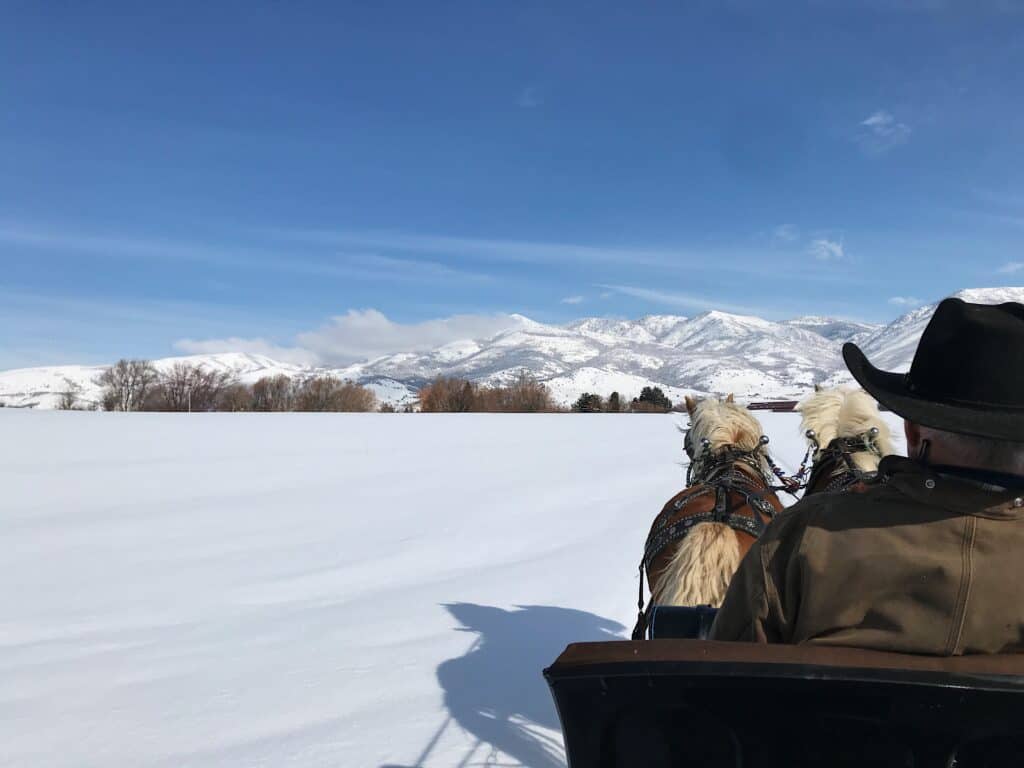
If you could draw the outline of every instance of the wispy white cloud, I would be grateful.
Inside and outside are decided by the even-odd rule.
[[[383,313],[374,309],[349,310],[346,314],[334,317],[325,325],[315,330],[299,334],[296,338],[298,346],[313,352],[322,360],[333,363],[359,360],[399,351],[422,351],[458,340],[488,338],[502,331],[523,326],[528,321],[521,316],[506,314],[478,315],[457,315],[414,323],[401,323],[391,320]]]
[[[598,284],[598,287],[620,294],[662,305],[676,307],[692,311],[704,311],[717,310],[739,314],[772,314],[771,310],[751,305],[741,305],[725,302],[694,294],[667,291],[627,285],[606,284]]]
[[[777,279],[783,259],[794,271],[801,267],[799,254],[794,251],[770,260],[765,258],[765,247],[719,245],[699,248],[609,246],[400,233],[396,232],[304,229],[271,229],[263,232],[283,240],[327,246],[357,248],[396,254],[426,254],[461,258],[464,263],[534,264],[540,266],[572,265],[593,268],[604,266],[648,267],[670,273],[691,275],[697,272],[738,275],[745,279],[757,276]],[[819,271],[800,269],[800,280],[820,282],[863,280],[855,275],[836,276],[833,269]]]
[[[575,295],[573,296],[568,296],[562,299],[561,298],[561,303],[571,305],[576,305],[580,304],[584,301],[584,297],[580,295]]]
[[[304,252],[283,254],[277,249],[272,251],[261,248],[212,246],[207,244],[117,235],[100,235],[45,229],[34,229],[0,222],[0,243],[61,253],[84,254],[97,258],[178,262],[300,275],[305,275],[375,281],[465,280],[484,281],[491,279],[488,275],[421,258],[402,258],[370,252],[335,252],[313,258]]]
[[[838,241],[825,238],[818,238],[811,241],[808,247],[808,253],[816,259],[820,261],[842,261],[845,257],[844,247],[842,241]]]
[[[1024,209],[1024,195],[1017,190],[1012,191],[991,189],[989,188],[975,187],[970,190],[971,196],[983,203],[1002,209],[1019,210]]]
[[[789,224],[782,224],[775,227],[771,233],[771,240],[773,244],[790,244],[800,240],[800,230],[795,225]]]
[[[521,316],[508,314],[474,315],[456,315],[413,323],[395,322],[377,309],[353,310],[332,318],[319,328],[297,334],[292,345],[283,345],[260,338],[231,337],[207,339],[182,339],[175,343],[175,349],[193,354],[230,351],[246,351],[296,363],[326,365],[345,365],[398,352],[423,352],[454,341],[489,338],[502,331],[522,327],[530,321]]]
[[[869,154],[880,154],[908,141],[912,131],[909,125],[896,119],[890,112],[883,110],[878,110],[860,122],[857,140],[863,150]]]
[[[272,230],[272,234],[286,240],[326,245],[347,246],[413,253],[424,253],[454,255],[477,259],[512,263],[633,264],[652,266],[676,266],[689,263],[698,265],[706,258],[706,254],[680,249],[655,249],[498,239],[372,231],[293,230]]]
[[[155,299],[114,293],[94,294],[88,297],[64,293],[40,293],[25,285],[0,285],[0,369],[18,365],[58,365],[72,363],[107,363],[122,356],[158,356],[166,348],[167,340],[187,334],[217,334],[236,327],[262,329],[287,322],[271,307],[249,308],[233,304],[177,299]]]
[[[541,106],[543,102],[540,92],[536,87],[530,86],[522,89],[516,100],[517,106],[524,109],[532,109]]]
[[[1004,264],[996,271],[1001,274],[1014,274],[1024,269],[1024,262],[1012,261]]]
[[[906,307],[915,307],[920,306],[925,303],[923,300],[912,296],[893,296],[888,299],[888,303],[895,306]]]
[[[134,328],[142,324],[149,326],[181,327],[184,318],[205,323],[229,323],[250,322],[257,318],[280,319],[271,317],[265,310],[255,311],[228,305],[186,300],[130,299],[114,295],[101,295],[88,298],[65,294],[44,294],[20,287],[0,285],[0,327],[7,318],[6,312],[11,312],[11,318],[20,318],[22,323],[29,322],[28,318],[51,319],[69,326],[93,325],[98,322],[108,323],[110,327]]]

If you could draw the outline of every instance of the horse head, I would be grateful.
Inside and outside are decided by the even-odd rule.
[[[699,462],[728,449],[748,455],[762,472],[770,472],[765,449],[766,442],[760,422],[745,406],[736,403],[733,395],[729,394],[724,399],[706,398],[698,400],[689,396],[685,397],[686,408],[690,418],[690,427],[685,431],[684,448],[691,462]]]
[[[889,427],[882,417],[873,398],[862,390],[845,387],[826,388],[816,384],[814,393],[798,404],[797,409],[802,414],[801,427],[812,452],[812,470],[807,489],[807,494],[831,486],[831,482],[822,483],[827,478],[837,481],[839,486],[848,487],[869,474],[876,472],[881,458],[895,452]]]

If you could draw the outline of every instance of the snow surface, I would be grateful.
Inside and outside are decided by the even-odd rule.
[[[540,672],[571,641],[623,636],[634,618],[637,562],[650,521],[684,479],[677,416],[432,414],[109,414],[0,410],[0,515],[5,537],[0,564],[0,766],[418,766],[521,765],[544,768],[563,765],[557,719]],[[780,464],[792,472],[804,452],[796,414],[759,414]]]

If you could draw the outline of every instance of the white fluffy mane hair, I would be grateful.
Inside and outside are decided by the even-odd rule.
[[[751,451],[759,448],[763,429],[761,424],[747,408],[732,401],[731,396],[724,401],[712,398],[698,401],[691,415],[691,439],[696,455],[700,455],[702,442],[706,438],[710,443],[710,451],[714,453],[726,446],[730,445],[745,451]],[[763,451],[759,451],[760,465],[764,471],[771,471],[763,457]]]
[[[685,606],[710,605],[716,607],[720,606],[730,582],[740,563],[740,547],[736,532],[723,523],[707,522],[695,526],[676,549],[657,583],[652,586],[652,599],[655,604]],[[703,438],[708,438],[712,453],[730,444],[742,450],[758,449],[763,432],[760,422],[744,407],[733,402],[731,397],[725,400],[705,399],[690,407],[692,402],[688,402],[691,418],[691,439],[695,450],[699,455]],[[765,472],[770,471],[762,457],[760,464]]]
[[[814,430],[820,448],[824,450],[835,437],[846,438],[864,434],[872,427],[879,429],[875,442],[883,457],[895,453],[889,427],[880,414],[876,401],[861,388],[838,387],[829,389],[816,388],[814,393],[798,404],[797,409],[802,415],[801,431]],[[854,464],[863,471],[871,472],[877,470],[880,457],[866,450],[851,455]]]

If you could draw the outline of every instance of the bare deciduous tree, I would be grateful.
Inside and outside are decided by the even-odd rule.
[[[193,411],[200,412],[217,410],[220,397],[229,386],[235,383],[233,376],[228,372],[215,370],[204,366],[177,363],[160,377],[158,386],[153,389],[145,404],[146,410],[173,411]]]
[[[471,412],[479,409],[480,393],[477,385],[467,380],[455,378],[438,377],[431,383],[420,389],[419,393],[420,409],[424,412]]]
[[[104,409],[114,411],[135,411],[140,409],[158,379],[158,373],[149,361],[122,359],[102,373],[96,381],[104,387],[101,401]]]
[[[533,412],[548,412],[556,410],[555,404],[548,388],[526,372],[522,372],[511,384],[504,388],[505,392],[506,408],[508,412],[524,413]]]
[[[70,379],[65,377],[64,379],[67,389],[59,394],[59,398],[56,407],[59,410],[76,410],[78,407],[80,388],[75,382]]]
[[[425,412],[552,412],[558,410],[547,387],[533,378],[526,372],[522,372],[508,386],[483,387],[463,379],[440,377],[419,390],[420,409]]]
[[[243,412],[252,410],[253,399],[252,388],[246,385],[239,383],[234,383],[225,388],[218,399],[217,410],[221,411],[236,412]]]
[[[370,412],[377,409],[377,399],[374,393],[367,388],[353,382],[345,381],[335,394],[335,410],[349,412]]]
[[[294,399],[294,391],[293,384],[290,378],[284,375],[280,375],[273,377],[264,377],[255,382],[252,388],[252,403],[251,410],[256,411],[287,411],[292,410]]]
[[[298,387],[295,397],[295,411],[373,411],[376,407],[376,398],[371,391],[357,384],[328,376],[309,378]]]

